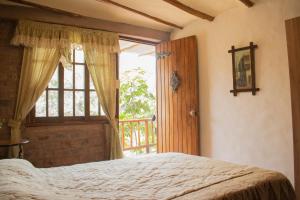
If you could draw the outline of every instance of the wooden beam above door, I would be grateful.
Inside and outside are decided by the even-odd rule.
[[[239,0],[248,7],[252,7],[254,4],[252,1],[248,0]]]
[[[19,6],[15,6],[0,4],[0,18],[12,19],[13,20],[25,19],[43,22],[49,23],[66,25],[79,27],[100,30],[109,31],[118,33],[122,36],[140,39],[154,42],[165,41],[169,40],[170,36],[169,32],[162,31],[149,28],[132,25],[123,23],[115,22],[99,19],[89,17],[79,16],[72,16],[43,9],[41,8],[35,8]]]
[[[138,14],[142,16],[153,20],[160,23],[173,27],[180,29],[183,29],[183,27],[170,22],[164,20],[153,16],[143,12],[137,10],[126,6],[118,3],[114,1],[110,0],[96,0],[96,1],[105,3],[116,6],[117,7],[122,8],[128,11]]]
[[[202,12],[185,5],[180,2],[176,0],[162,0],[184,11],[188,13],[198,17],[209,21],[213,21],[214,19],[214,17]]]

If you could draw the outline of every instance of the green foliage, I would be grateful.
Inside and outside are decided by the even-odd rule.
[[[147,84],[145,78],[145,71],[140,67],[134,69],[125,71],[121,76],[120,97],[120,119],[131,119],[148,118],[152,117],[155,113],[155,95],[150,92]]]

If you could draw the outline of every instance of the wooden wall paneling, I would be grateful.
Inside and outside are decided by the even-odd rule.
[[[0,129],[0,140],[8,140],[10,137],[10,127],[7,126],[7,120],[14,116],[15,105],[17,97],[19,79],[23,53],[23,48],[10,45],[11,38],[14,33],[15,26],[15,22],[10,20],[5,20],[0,18],[0,72],[1,70],[0,77],[0,119],[5,119],[5,121]],[[7,158],[8,152],[8,148],[0,148],[0,159]]]
[[[295,185],[297,199],[300,199],[300,141],[300,17],[298,17],[290,20],[287,20],[285,24],[286,26],[286,32],[288,52],[289,63],[290,81],[291,94],[292,114],[293,129],[294,151],[294,163]]]

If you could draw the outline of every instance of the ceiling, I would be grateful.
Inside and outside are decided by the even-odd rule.
[[[89,17],[97,18],[112,21],[125,23],[140,26],[151,28],[164,31],[172,31],[174,28],[155,21],[153,20],[107,3],[96,1],[98,0],[28,0],[26,1],[31,2],[46,6],[63,10]],[[183,27],[195,20],[199,19],[197,17],[187,13],[161,0],[114,0],[115,2],[148,14]],[[223,12],[229,9],[240,6],[245,6],[238,0],[179,0],[181,3],[200,11],[215,17],[219,15]],[[7,0],[0,0],[0,3],[7,3]]]
[[[119,41],[121,52],[134,53],[139,55],[137,56],[151,55],[155,55],[155,46],[143,44],[129,41],[121,40]]]

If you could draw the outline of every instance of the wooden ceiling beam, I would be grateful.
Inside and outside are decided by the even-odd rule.
[[[255,4],[250,0],[240,0],[240,2],[242,2],[244,4],[248,7],[251,7]]]
[[[145,41],[156,43],[162,41],[168,41],[170,38],[170,33],[168,32],[153,29],[149,28],[132,25],[123,23],[115,22],[99,19],[88,17],[84,17],[72,16],[68,15],[47,10],[29,7],[17,6],[8,5],[0,4],[0,18],[9,19],[14,20],[25,19],[43,22],[57,24],[72,26],[91,29],[108,31],[113,32],[119,33],[121,39],[126,37],[128,41],[130,37],[131,38],[137,38],[137,40]]]
[[[116,6],[117,7],[122,8],[126,10],[140,15],[153,20],[160,23],[173,27],[180,29],[183,29],[183,27],[170,22],[164,20],[150,15],[140,11],[134,9],[118,3],[114,1],[110,0],[96,0],[96,1],[105,3]]]
[[[15,3],[24,5],[33,7],[49,11],[58,13],[70,16],[77,17],[83,17],[82,15],[70,12],[60,9],[58,9],[50,7],[35,3],[26,1],[24,0],[7,0],[7,1]]]
[[[162,0],[184,11],[188,13],[198,17],[209,21],[213,21],[214,19],[214,17],[200,11],[194,9],[188,6],[187,6],[176,0]]]

